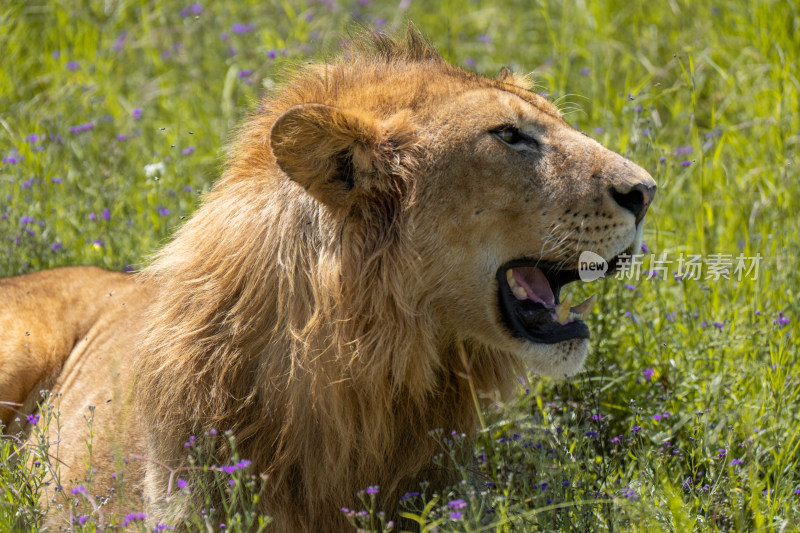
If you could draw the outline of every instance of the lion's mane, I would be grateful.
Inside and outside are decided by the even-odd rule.
[[[414,184],[417,174],[435,167],[416,146],[418,133],[401,112],[437,83],[483,84],[492,82],[452,67],[414,30],[400,40],[376,33],[356,40],[343,61],[302,67],[277,94],[266,98],[237,134],[225,172],[201,206],[142,274],[158,288],[140,354],[137,394],[147,433],[148,454],[177,463],[185,456],[184,440],[210,430],[232,430],[241,456],[251,460],[255,470],[269,475],[264,506],[286,529],[330,530],[340,507],[355,500],[355,492],[369,485],[380,485],[382,507],[391,513],[400,495],[423,479],[443,483],[447,474],[430,466],[439,444],[427,434],[434,427],[471,433],[478,422],[473,392],[499,389],[510,383],[516,369],[511,356],[442,336],[430,299],[436,283],[432,256],[411,242],[409,207],[436,199],[417,197]],[[346,211],[329,208],[280,171],[270,146],[270,132],[279,116],[296,105],[310,103],[364,107],[380,114],[381,106],[392,105],[392,142],[367,146],[383,164],[372,188],[361,190]],[[336,139],[301,148],[310,154],[336,150]],[[164,482],[155,468],[147,477],[150,489]],[[393,85],[403,84],[402,97]]]

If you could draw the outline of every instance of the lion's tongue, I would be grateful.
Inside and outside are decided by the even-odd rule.
[[[555,306],[555,300],[553,292],[545,275],[541,269],[534,267],[518,267],[512,269],[512,274],[514,279],[526,292],[528,299],[542,304],[548,307]]]

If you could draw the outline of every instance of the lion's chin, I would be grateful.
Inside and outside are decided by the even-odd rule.
[[[557,378],[561,378],[573,375],[581,371],[588,352],[589,340],[584,338],[577,338],[556,343],[548,344],[529,343],[517,352],[525,367],[538,374]]]

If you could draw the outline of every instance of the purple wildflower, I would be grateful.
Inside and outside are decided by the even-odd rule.
[[[636,500],[639,496],[633,488],[629,487],[625,487],[622,491],[621,494],[626,498],[632,500]]]
[[[135,107],[132,111],[132,116],[133,120],[137,121],[141,119],[142,117],[143,111],[140,107]]]
[[[675,151],[675,155],[684,155],[689,154],[693,152],[693,150],[692,146],[679,146]]]
[[[455,512],[450,513],[449,518],[452,520],[458,520],[462,518],[462,513],[457,511]]]
[[[370,495],[377,494],[379,493],[379,489],[378,486],[368,486],[365,492]]]
[[[102,219],[108,221],[110,220],[110,212],[108,208],[104,208],[101,215]]]
[[[69,128],[71,133],[75,135],[94,129],[95,125],[94,123],[83,123],[85,124],[80,124]]]
[[[635,112],[640,113],[643,109],[643,107],[639,105],[640,106],[636,106],[634,109]]]
[[[658,414],[654,414],[652,417],[654,421],[660,421],[662,417],[662,415]]]
[[[735,458],[736,459],[731,460],[730,464],[734,466],[743,464],[743,461],[744,460]]]
[[[187,481],[181,478],[178,478],[176,483],[179,489],[183,489],[183,488],[187,487],[188,483]]]
[[[89,517],[87,516],[89,515],[81,515],[81,516],[77,518],[77,523],[80,525],[84,525],[87,521]]]
[[[588,76],[590,73],[590,69],[587,67],[582,67],[580,70],[580,74],[584,76]]]
[[[662,414],[662,418],[669,418],[671,415],[672,414],[668,411],[667,411]]]
[[[193,188],[191,185],[186,185],[188,186],[184,186],[184,191],[187,192],[192,192]]]
[[[92,242],[92,244],[95,249],[99,249],[103,247],[105,244],[104,240],[100,239],[94,239]]]
[[[619,435],[619,436],[611,438],[609,442],[613,444],[617,444],[621,443],[622,437],[622,435]]]
[[[123,134],[118,134],[116,137],[117,140],[121,142],[127,140],[127,135]]]
[[[186,148],[181,151],[182,155],[187,156],[193,154],[195,150],[195,148],[193,145]]]
[[[719,448],[717,454],[719,458],[725,458],[727,454],[726,449],[722,448]]]
[[[126,37],[126,30],[121,30],[116,40],[112,46],[112,49],[116,52],[120,52],[123,50]]]
[[[487,44],[491,42],[491,37],[487,34],[482,34],[478,36],[478,40],[483,43]]]
[[[56,251],[62,248],[62,244],[59,242],[54,242],[51,246],[51,251],[55,252]]]
[[[97,218],[95,213],[90,213],[88,217],[90,221],[95,221],[96,219]]]
[[[121,523],[121,527],[126,527],[132,523],[136,521],[141,521],[146,520],[147,516],[144,512],[133,512],[132,513],[126,514],[123,519]]]
[[[243,34],[251,32],[255,28],[254,24],[233,23],[230,30],[237,34]]]
[[[638,433],[642,429],[641,427],[637,425],[632,428],[632,433],[634,434]]]
[[[651,368],[646,368],[643,372],[645,378],[647,382],[651,381],[653,374],[654,376],[655,370]]]
[[[276,57],[276,51],[271,49],[271,50],[268,51],[267,54],[270,59],[275,59]]]
[[[646,242],[642,240],[640,248],[642,253],[646,253],[644,254],[650,253],[650,250]]]
[[[235,465],[236,469],[243,469],[249,467],[252,463],[253,462],[247,459],[245,459],[240,461]],[[377,494],[377,486],[373,488],[375,488]]]
[[[636,290],[636,286],[635,286],[631,284],[625,284],[624,287],[625,289],[633,291],[634,290]]]
[[[401,497],[401,501],[405,501],[405,500],[419,496],[421,494],[418,492],[407,492]]]
[[[467,507],[467,504],[461,499],[457,499],[452,501],[448,502],[448,507],[451,509],[457,510],[461,510]]]
[[[228,474],[233,474],[236,470],[236,469],[235,465],[224,465],[220,467],[221,468],[219,469]]]
[[[595,134],[599,135],[603,133],[604,131],[605,130],[601,127],[596,127],[594,130]]]
[[[32,425],[36,425],[40,419],[40,415],[37,413],[33,413],[35,414],[27,415],[27,418],[26,416],[28,422]]]
[[[591,419],[594,421],[602,421],[602,415],[598,413],[596,413],[592,415]]]
[[[791,319],[789,318],[784,316],[782,311],[779,311],[779,316],[775,319],[773,320],[773,324],[778,325],[782,327],[790,323]]]
[[[228,482],[229,485],[234,486],[238,483],[237,482],[235,479],[229,479]]]
[[[35,134],[30,134],[25,137],[25,141],[32,144],[37,142],[40,138]]]
[[[687,160],[681,162],[681,166],[683,167],[687,167],[691,165],[692,162]]]
[[[71,489],[70,493],[73,495],[77,495],[81,494],[85,495],[87,494],[87,490],[83,485],[79,485]]]
[[[28,188],[32,187],[32,185],[36,182],[35,178],[31,178],[21,183],[21,188],[25,189]]]
[[[59,177],[52,177],[51,180],[51,182],[55,184],[59,184],[63,182],[63,179]]]
[[[157,210],[159,215],[163,216],[167,216],[171,214],[171,212],[169,208],[161,206]]]
[[[79,64],[76,60],[71,60],[66,64],[66,68],[71,71],[75,71],[79,69]]]
[[[253,74],[253,70],[251,69],[243,69],[241,70],[240,70],[237,76],[240,79],[245,79],[247,78]]]
[[[715,322],[717,321],[713,322],[713,326],[718,329],[720,329],[724,328],[724,322]]]
[[[476,62],[474,58],[470,57],[464,60],[464,65],[469,68],[474,68],[476,64]]]

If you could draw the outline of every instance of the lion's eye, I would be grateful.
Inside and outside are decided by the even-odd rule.
[[[508,125],[498,128],[492,132],[500,138],[500,139],[508,144],[515,144],[521,141],[522,137],[517,127],[512,125]]]

